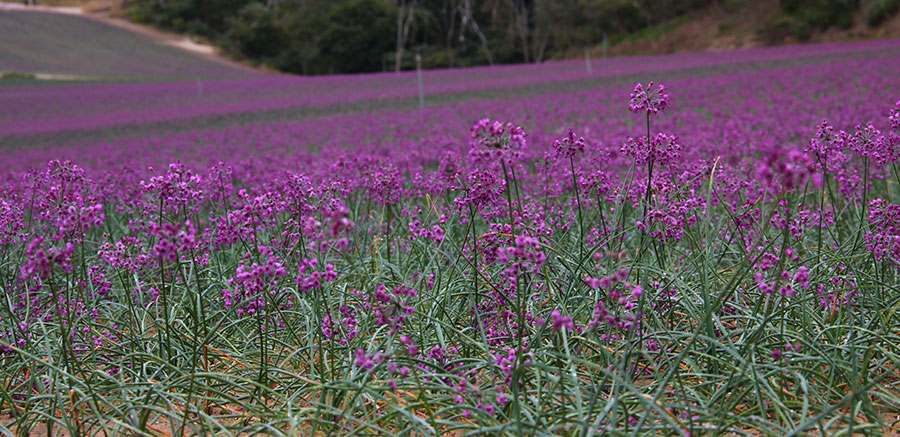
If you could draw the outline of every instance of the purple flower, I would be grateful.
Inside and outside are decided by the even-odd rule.
[[[635,138],[628,138],[626,142],[620,149],[624,154],[633,158],[636,164],[642,164],[651,161],[660,164],[668,164],[673,162],[680,158],[682,146],[679,142],[677,136],[663,133],[659,133],[648,143],[646,136]]]
[[[266,261],[259,263],[255,262],[247,263],[253,256],[252,252],[247,252],[236,269],[234,278],[228,280],[229,288],[223,290],[222,296],[226,308],[236,307],[237,316],[266,316],[276,318],[277,312],[267,313],[272,301],[282,300],[278,297],[283,290],[279,280],[287,276],[287,271],[281,258],[273,253],[268,247],[260,246],[257,248],[261,259]],[[288,297],[280,302],[278,306],[281,309],[288,309],[292,307],[292,299]]]
[[[575,326],[571,318],[566,316],[561,316],[558,310],[554,309],[551,313],[551,328],[553,332],[557,332],[564,328],[570,331],[574,330]]]
[[[636,83],[630,96],[631,98],[629,106],[629,110],[635,113],[645,112],[649,114],[656,114],[667,109],[670,104],[669,96],[666,87],[661,84],[654,88],[654,82],[650,81],[645,90],[641,83]]]
[[[886,141],[884,136],[880,130],[874,127],[871,123],[865,124],[857,124],[855,133],[849,138],[848,148],[860,156],[873,159],[879,162],[887,162],[891,155],[890,151],[885,150]]]
[[[375,363],[371,356],[367,355],[364,350],[360,348],[354,354],[355,358],[354,365],[366,371],[370,371],[374,369]]]
[[[866,233],[864,240],[867,244],[866,249],[872,252],[876,260],[891,259],[895,268],[900,268],[900,205],[889,203],[882,199],[875,199],[869,203],[869,215],[870,231]]]
[[[526,134],[523,128],[509,123],[503,123],[485,118],[477,121],[471,128],[471,136],[469,156],[472,161],[490,166],[495,165],[501,161],[510,162],[517,160],[526,149]]]
[[[898,100],[895,105],[895,107],[891,109],[889,117],[889,122],[892,128],[897,131],[900,131],[900,100]]]
[[[827,120],[823,120],[817,127],[816,133],[807,146],[806,150],[819,156],[824,156],[832,152],[838,152],[844,149],[849,136],[846,132],[842,131],[834,132],[834,128],[829,124]]]
[[[799,266],[798,270],[793,279],[794,283],[800,284],[802,289],[809,289],[810,285],[809,269],[805,266]]]
[[[580,153],[584,153],[585,149],[585,143],[584,138],[578,137],[577,139],[574,132],[572,129],[568,129],[568,134],[566,138],[554,142],[554,148],[557,158],[571,158]]]

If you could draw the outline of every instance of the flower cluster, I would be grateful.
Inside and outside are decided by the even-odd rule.
[[[514,246],[501,247],[497,249],[497,262],[503,264],[508,264],[509,266],[504,272],[504,276],[515,277],[524,273],[538,273],[539,269],[546,263],[546,256],[543,251],[539,238],[520,235],[515,237]]]
[[[477,121],[471,128],[471,137],[469,155],[472,162],[493,166],[500,162],[511,162],[520,158],[527,147],[526,134],[523,128],[512,124],[495,121],[485,118]]]
[[[650,81],[645,88],[641,83],[636,83],[630,97],[629,111],[636,113],[640,113],[644,112],[654,115],[669,108],[670,102],[670,98],[667,89],[664,85],[660,84],[654,88],[654,82]]]
[[[337,322],[334,321],[331,314],[326,314],[322,322],[322,332],[325,338],[336,340],[341,345],[346,346],[355,338],[360,334],[358,330],[359,324],[357,314],[349,305],[342,305],[337,309],[341,316]]]
[[[889,122],[892,128],[896,131],[900,131],[900,101],[897,101],[894,108],[891,109],[889,116]]]
[[[329,263],[325,265],[324,271],[317,270],[318,263],[318,259],[302,259],[299,263],[298,273],[296,280],[300,291],[304,292],[321,287],[323,283],[332,282],[336,280],[338,276],[335,270],[335,266]]]
[[[203,178],[181,163],[173,163],[168,166],[166,174],[150,178],[148,182],[140,181],[143,190],[153,203],[159,203],[162,209],[160,213],[173,215],[183,213],[184,211],[195,212],[195,208],[203,199]]]
[[[682,146],[675,135],[670,135],[663,133],[659,133],[648,142],[647,137],[643,136],[638,138],[629,137],[625,143],[621,148],[622,153],[632,158],[636,164],[640,164],[651,162],[664,165],[677,161],[680,157]]]
[[[561,140],[556,140],[553,146],[556,154],[556,158],[571,158],[579,154],[584,153],[585,149],[585,140],[581,137],[576,137],[573,130],[569,129],[566,137]]]
[[[375,324],[379,326],[386,326],[392,333],[397,332],[403,328],[409,318],[415,311],[414,307],[410,304],[410,300],[418,295],[417,291],[400,284],[389,291],[383,284],[379,284],[373,295],[371,311],[373,311]]]
[[[72,243],[66,243],[62,248],[52,247],[45,249],[43,247],[44,238],[41,236],[35,236],[27,246],[25,253],[27,261],[21,268],[20,279],[47,279],[51,274],[54,266],[58,266],[65,273],[70,273],[74,267],[72,263],[72,257],[75,251],[76,246]]]
[[[634,285],[626,281],[628,277],[628,271],[620,270],[610,275],[602,278],[588,277],[583,281],[591,288],[605,290],[608,301],[600,300],[595,302],[592,317],[586,328],[587,330],[597,332],[602,341],[614,341],[622,338],[625,333],[638,329],[641,314],[636,314],[635,309],[637,302],[643,294],[643,288],[639,285]]]
[[[287,269],[280,257],[274,255],[268,247],[261,246],[257,249],[263,262],[249,262],[254,256],[252,252],[247,252],[236,270],[234,278],[228,280],[228,284],[232,289],[223,289],[222,294],[225,308],[235,308],[238,316],[266,315],[266,308],[272,308],[272,304],[282,308],[289,308],[293,305],[290,296],[282,295],[283,288],[280,284],[280,279],[287,276]]]
[[[869,203],[869,215],[868,220],[872,229],[866,233],[864,240],[867,244],[866,249],[872,252],[877,260],[887,259],[891,260],[895,267],[900,268],[900,205],[889,203],[882,199],[875,199]]]
[[[196,234],[196,230],[192,222],[186,221],[183,227],[179,224],[165,223],[161,225],[153,224],[150,225],[148,234],[157,238],[157,242],[152,246],[153,256],[166,262],[172,263],[177,261],[180,253],[183,256],[193,249],[197,247]]]
[[[0,199],[0,246],[13,244],[19,241],[24,236],[20,233],[25,227],[23,211],[15,204],[4,199]]]
[[[827,159],[828,156],[836,152],[842,152],[846,147],[849,140],[849,136],[846,132],[842,131],[835,132],[833,126],[831,126],[827,120],[823,120],[818,126],[815,136],[811,138],[809,143],[806,148],[806,152],[814,155],[818,159]]]

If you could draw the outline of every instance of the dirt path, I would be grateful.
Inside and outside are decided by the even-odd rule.
[[[184,50],[203,57],[235,68],[247,71],[263,71],[261,70],[233,60],[221,54],[216,47],[193,39],[187,36],[162,31],[152,27],[135,23],[122,18],[112,16],[108,9],[103,8],[97,11],[89,10],[85,7],[63,6],[28,6],[18,3],[0,1],[0,11],[11,10],[30,11],[76,15],[102,22],[146,36],[158,42]]]

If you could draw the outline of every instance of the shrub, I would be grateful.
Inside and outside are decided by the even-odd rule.
[[[892,16],[900,9],[900,0],[876,0],[866,5],[865,12],[865,17],[867,25],[874,27],[879,25]]]

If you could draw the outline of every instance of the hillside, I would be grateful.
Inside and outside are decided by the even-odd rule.
[[[198,35],[215,42],[234,57],[277,70],[301,74],[349,73],[415,69],[417,54],[424,68],[442,68],[491,64],[527,63],[583,56],[585,48],[594,47],[600,53],[605,40],[614,55],[626,55],[711,50],[797,43],[880,38],[900,36],[900,0],[430,0],[186,0],[175,2],[131,0],[124,12],[133,20],[182,33]]]
[[[594,57],[642,55],[700,51],[713,51],[801,43],[900,38],[900,0],[510,0],[446,0],[425,2],[409,0],[286,0],[262,2],[251,0],[186,0],[179,2],[100,0],[36,0],[40,6],[69,6],[65,9],[90,13],[45,15],[0,7],[0,27],[5,31],[0,46],[0,72],[44,73],[48,76],[69,75],[118,79],[233,78],[254,75],[245,65],[298,74],[356,73],[415,68],[418,54],[425,69],[447,68],[581,58],[589,47]],[[217,46],[194,44],[196,38]],[[206,50],[189,54],[184,48]],[[404,42],[397,46],[398,34]]]
[[[892,39],[900,37],[900,14],[894,12],[886,15],[877,23],[873,21],[872,2],[865,2],[841,19],[846,21],[840,26],[835,25],[822,28],[808,25],[782,11],[779,0],[760,0],[749,2],[728,2],[699,9],[627,36],[610,47],[608,53],[613,56],[701,51],[717,51],[773,45],[824,42],[833,42],[866,39]],[[602,47],[596,46],[593,51],[598,55],[602,53]],[[571,57],[582,55],[573,51],[567,55]]]
[[[193,52],[177,46],[178,41],[170,41],[75,13],[76,9],[67,13],[0,8],[0,26],[3,36],[0,40],[0,74],[16,73],[51,78],[64,78],[111,80],[229,79],[253,77],[259,74],[245,67],[201,53]]]

